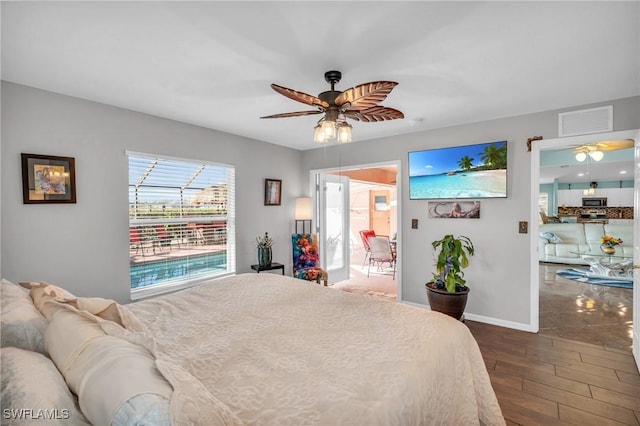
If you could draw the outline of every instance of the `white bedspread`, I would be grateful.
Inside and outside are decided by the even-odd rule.
[[[245,423],[259,425],[502,425],[504,421],[477,344],[466,326],[444,315],[409,306],[327,288],[314,283],[273,274],[245,274],[214,281],[172,294],[126,305],[148,328],[155,338],[157,352],[172,359],[203,383],[209,392]]]

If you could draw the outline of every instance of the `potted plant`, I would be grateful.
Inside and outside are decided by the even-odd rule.
[[[623,243],[622,239],[607,235],[600,238],[601,243],[600,247],[603,252],[607,254],[611,255],[615,254],[616,246],[620,245]]]
[[[436,263],[436,271],[431,282],[426,283],[428,301],[431,309],[451,316],[459,320],[463,320],[463,315],[467,300],[468,290],[462,269],[469,265],[468,256],[473,256],[475,251],[472,241],[466,236],[456,236],[449,234],[440,239],[432,242],[433,250],[439,250]]]

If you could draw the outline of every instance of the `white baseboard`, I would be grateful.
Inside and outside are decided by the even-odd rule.
[[[539,331],[534,329],[534,327],[529,324],[520,323],[479,315],[469,313],[465,312],[465,319],[470,319],[468,320],[484,323],[527,332],[537,333]],[[430,310],[429,305],[416,303],[407,301],[401,301],[401,303],[420,308]]]

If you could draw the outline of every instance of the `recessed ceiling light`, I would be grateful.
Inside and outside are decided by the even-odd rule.
[[[621,169],[620,174],[625,174],[628,172],[626,170],[622,170]]]

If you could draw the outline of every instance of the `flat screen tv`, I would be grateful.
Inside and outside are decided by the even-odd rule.
[[[507,141],[498,141],[471,145],[450,147],[409,152],[409,192],[411,200],[431,199],[507,198]]]

